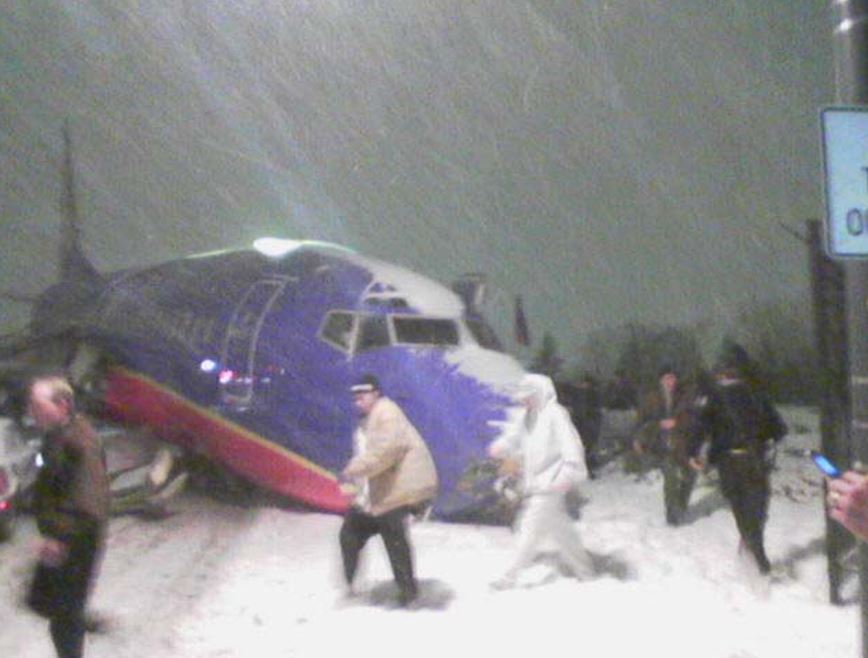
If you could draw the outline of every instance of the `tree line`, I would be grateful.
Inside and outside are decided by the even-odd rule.
[[[674,366],[686,376],[697,375],[713,367],[715,355],[728,343],[736,343],[747,351],[755,365],[754,377],[765,387],[776,402],[786,404],[816,404],[823,380],[818,364],[816,349],[809,320],[805,316],[804,304],[796,300],[780,300],[747,306],[742,309],[726,328],[706,322],[684,325],[651,324],[633,321],[589,333],[569,360],[573,365],[566,367],[567,359],[562,356],[551,332],[545,332],[530,365],[531,370],[547,374],[557,381],[575,383],[591,377],[601,385],[617,380],[639,392],[653,385],[660,367],[665,364]]]

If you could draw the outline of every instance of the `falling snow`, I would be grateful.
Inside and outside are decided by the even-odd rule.
[[[784,227],[803,232],[805,220],[822,216],[817,109],[833,101],[832,37],[827,4],[804,0],[673,3],[624,0],[433,0],[423,3],[359,2],[355,0],[194,0],[186,3],[9,0],[0,12],[2,128],[0,206],[6,238],[0,246],[0,289],[33,294],[55,281],[55,247],[59,232],[61,125],[68,118],[74,141],[86,252],[102,271],[175,259],[191,253],[243,246],[264,235],[332,241],[448,282],[466,272],[485,272],[506,298],[522,292],[535,331],[553,331],[560,345],[575,348],[585,332],[630,322],[704,322],[723,334],[743,306],[770,299],[805,297],[809,270],[803,247]],[[17,326],[27,320],[26,304],[0,307],[0,326]]]

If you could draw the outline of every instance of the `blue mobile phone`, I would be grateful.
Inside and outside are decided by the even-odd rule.
[[[810,454],[812,459],[818,468],[826,475],[833,478],[841,477],[842,473],[839,468],[834,465],[826,456],[816,450],[812,450]]]

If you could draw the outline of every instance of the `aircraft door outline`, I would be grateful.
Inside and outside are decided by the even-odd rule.
[[[220,402],[238,410],[247,410],[252,403],[255,391],[255,380],[254,365],[259,336],[266,317],[274,303],[293,279],[289,277],[272,277],[254,282],[241,298],[234,310],[226,329],[221,352]]]

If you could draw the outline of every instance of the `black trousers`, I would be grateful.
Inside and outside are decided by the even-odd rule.
[[[37,567],[28,597],[28,603],[35,612],[49,619],[49,630],[58,658],[82,658],[86,631],[85,616],[86,602],[102,555],[103,529],[96,523],[82,523],[82,527],[72,537],[67,539],[68,552],[65,561],[59,567],[49,567],[41,564]]]
[[[83,656],[85,633],[85,620],[83,611],[78,613],[61,614],[51,618],[49,625],[50,633],[58,658],[79,658]]]
[[[752,451],[744,452],[726,452],[719,457],[718,468],[722,491],[730,505],[741,537],[754,557],[761,572],[768,573],[770,569],[770,564],[764,548],[764,528],[766,523],[769,503],[770,487],[768,470],[759,455]]]
[[[388,556],[395,580],[399,586],[401,602],[406,603],[414,599],[417,593],[417,585],[413,570],[412,550],[406,533],[405,518],[414,511],[409,507],[401,507],[378,516],[371,515],[353,507],[347,512],[340,530],[340,543],[345,577],[347,584],[352,584],[357,569],[360,552],[371,537],[378,534],[382,537]]]

